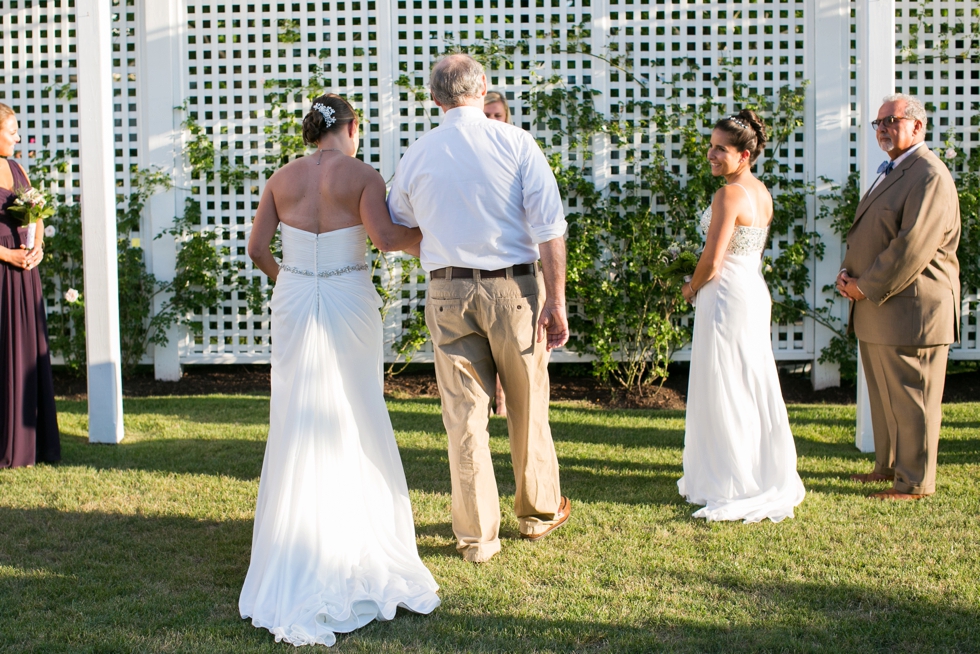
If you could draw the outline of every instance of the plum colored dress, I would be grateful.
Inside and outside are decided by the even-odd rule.
[[[42,285],[38,269],[25,270],[0,263],[0,379],[0,468],[20,467],[42,462],[60,461],[60,445]],[[7,213],[7,208],[14,203],[15,191],[0,188],[0,246],[15,250],[25,241],[27,228],[19,226],[18,218]],[[14,189],[28,188],[29,182],[22,168],[14,162],[9,161]]]

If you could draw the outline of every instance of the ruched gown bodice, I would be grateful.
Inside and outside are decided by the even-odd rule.
[[[318,235],[281,225],[283,260],[272,299],[272,390],[269,433],[258,494],[250,565],[240,599],[240,614],[292,644],[334,644],[336,632],[349,632],[375,619],[391,620],[398,605],[425,614],[439,606],[438,586],[418,556],[407,485],[383,395],[380,301],[365,263],[366,232],[360,225]]]
[[[778,521],[794,515],[794,509],[804,498],[804,488],[796,469],[796,450],[782,396],[770,338],[771,298],[762,271],[762,257],[768,228],[737,226],[727,249],[720,271],[697,292],[691,355],[683,461],[683,476],[678,482],[679,491],[689,502],[705,506],[693,514],[708,520]],[[711,220],[710,206],[701,219],[706,234]]]

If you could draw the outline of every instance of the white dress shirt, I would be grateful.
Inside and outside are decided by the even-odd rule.
[[[892,161],[893,169],[898,167],[903,161],[925,142],[921,142],[914,145],[900,155]],[[867,193],[870,194],[884,179],[886,175],[884,173],[880,173]]]
[[[494,270],[535,261],[539,258],[538,244],[564,235],[566,227],[560,195],[554,175],[544,155],[530,134],[512,125],[486,118],[481,108],[462,106],[446,111],[443,123],[410,146],[398,165],[388,198],[388,206],[393,222],[422,229],[423,238],[419,247],[423,270],[430,271],[449,266]]]

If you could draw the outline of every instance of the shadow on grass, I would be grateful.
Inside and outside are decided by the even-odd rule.
[[[675,483],[681,474],[681,465],[675,464],[647,463],[564,456],[560,458],[562,493],[576,500],[628,504],[675,503],[680,501]],[[451,484],[447,451],[443,449],[402,447],[400,451],[409,488],[434,493],[451,494]],[[491,454],[499,495],[513,495],[516,490],[511,459],[508,453],[495,452]]]
[[[107,469],[152,471],[183,474],[193,474],[231,477],[244,480],[256,479],[260,476],[265,447],[265,441],[230,439],[207,440],[201,439],[154,439],[126,442],[119,445],[89,445],[87,438],[62,435],[62,457],[61,466],[84,466],[99,470]]]
[[[373,624],[339,639],[337,651],[517,652],[522,651],[577,652],[880,651],[927,652],[980,650],[980,609],[922,598],[910,589],[892,590],[843,584],[756,580],[706,571],[693,574],[685,565],[676,571],[664,570],[666,611],[642,610],[618,620],[521,617],[521,613],[545,609],[525,602],[546,601],[522,586],[488,592],[487,581],[466,581],[471,574],[449,576],[441,592],[445,604],[428,617],[401,612],[393,622]],[[34,509],[0,508],[4,537],[0,553],[0,606],[4,607],[0,641],[9,651],[285,651],[269,634],[240,619],[236,603],[248,564],[251,533],[250,521],[212,521],[178,517],[149,517]],[[561,576],[561,595],[571,606],[595,600],[594,590]],[[448,525],[438,524],[422,528],[443,537]],[[704,597],[696,606],[685,605],[694,589]]]

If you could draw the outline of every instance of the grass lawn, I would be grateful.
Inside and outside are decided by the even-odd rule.
[[[553,406],[552,422],[562,469],[563,492],[574,500],[569,524],[538,544],[520,541],[512,510],[513,488],[504,420],[492,419],[494,457],[504,513],[502,553],[486,565],[467,564],[456,555],[449,519],[450,486],[439,404],[431,400],[398,400],[388,403],[413,497],[420,553],[441,586],[442,606],[428,617],[406,613],[339,638],[335,652],[728,652],[732,651],[843,652],[980,652],[980,404],[946,405],[937,496],[917,503],[884,503],[865,498],[868,489],[847,480],[849,473],[870,471],[871,459],[853,448],[853,406],[790,406],[807,498],[790,521],[749,525],[695,521],[677,493],[683,438],[682,412],[608,411],[567,404]],[[237,599],[248,564],[253,512],[267,426],[267,396],[214,396],[126,400],[126,441],[118,446],[88,445],[85,403],[59,402],[64,461],[59,465],[0,471],[0,652],[292,652],[238,616]]]

